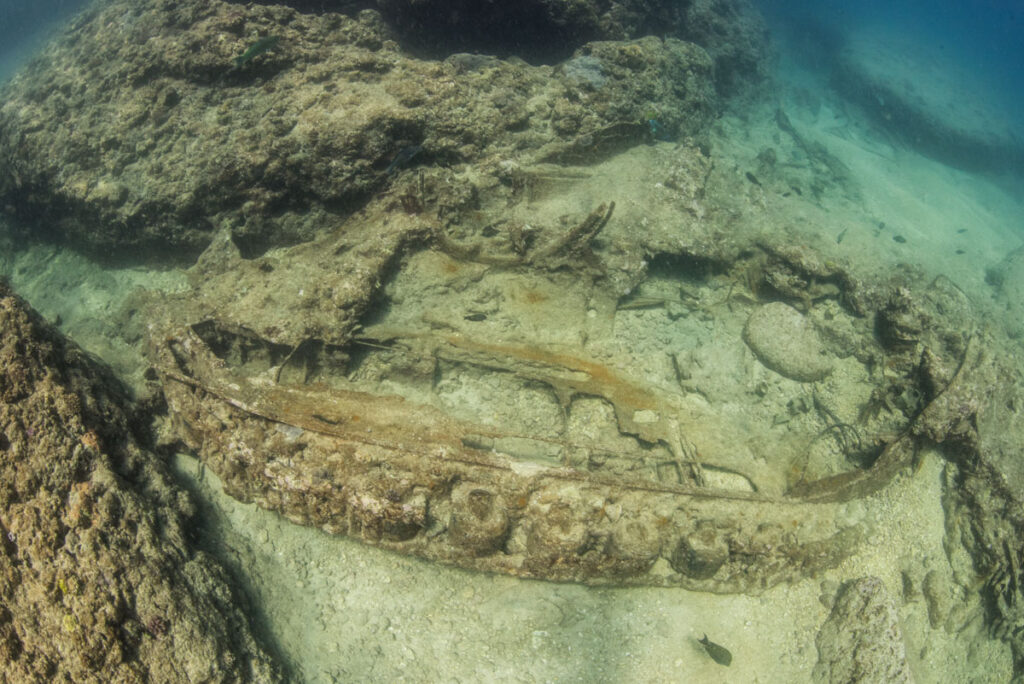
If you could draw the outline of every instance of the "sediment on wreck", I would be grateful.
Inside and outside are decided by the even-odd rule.
[[[263,339],[248,325],[218,321],[215,314],[187,327],[156,328],[149,350],[171,412],[168,435],[182,441],[223,478],[231,495],[283,513],[293,520],[404,552],[466,567],[529,577],[589,583],[675,585],[706,591],[752,593],[832,567],[853,551],[865,528],[844,522],[843,503],[881,491],[909,469],[920,443],[956,444],[978,407],[977,389],[985,383],[985,341],[958,314],[958,291],[939,282],[917,300],[901,289],[884,298],[857,317],[832,306],[828,321],[848,326],[859,342],[834,337],[817,352],[832,365],[858,347],[865,361],[887,352],[890,376],[875,380],[878,407],[845,424],[836,414],[839,399],[820,384],[805,410],[816,415],[788,474],[759,470],[729,422],[676,391],[664,391],[618,374],[611,364],[535,345],[475,340],[472,329],[488,317],[460,316],[458,307],[436,308],[427,319],[435,330],[389,328],[385,317],[355,338],[333,337],[330,346],[294,337],[296,324],[309,331],[314,324],[294,320],[292,329],[271,325],[280,344]],[[539,434],[519,434],[513,425],[474,423],[418,400],[444,384],[438,380],[440,364],[457,367],[465,377],[478,373],[524,380],[528,388],[500,380],[488,386],[500,394],[529,393],[543,386],[566,416],[582,410],[581,396],[605,402],[611,412],[603,418],[619,439],[613,449],[563,428]],[[774,294],[805,302],[822,293],[831,298],[865,289],[852,274],[824,264],[810,250],[795,250],[762,261],[752,277],[775,283]],[[516,288],[539,287],[551,275],[525,252],[518,259],[459,249],[460,257],[479,266],[478,280],[498,262],[500,278],[521,279]],[[340,274],[332,290],[346,293],[354,312],[367,305],[359,291],[376,284]],[[763,311],[755,301],[728,305],[739,325],[719,340],[741,347],[742,311]],[[811,452],[835,441],[836,461],[816,463]],[[681,311],[695,303],[646,301],[645,305]],[[589,214],[602,227],[612,212],[603,205]],[[806,289],[822,275],[845,285]],[[709,485],[705,473],[732,478],[730,486]],[[378,373],[388,381],[351,383],[352,377]],[[575,270],[578,287],[591,264],[585,258]],[[873,317],[889,336],[875,341]],[[416,307],[410,294],[391,310]],[[777,457],[789,448],[782,439],[769,453]],[[810,384],[822,379],[799,375],[790,382]],[[560,306],[562,332],[572,311]],[[905,407],[894,403],[903,395],[918,397]],[[227,316],[245,315],[245,308],[230,306]],[[928,331],[916,323],[926,318],[932,322]],[[597,302],[602,285],[588,295]],[[394,388],[408,385],[404,398]]]
[[[840,506],[899,485],[924,446],[941,445],[966,482],[948,481],[966,497],[950,539],[969,527],[995,631],[1022,652],[1020,510],[989,461],[1015,462],[1014,440],[994,445],[994,434],[1010,434],[1020,409],[996,404],[988,371],[992,340],[978,331],[963,296],[949,280],[873,279],[849,265],[839,250],[805,248],[805,236],[751,237],[777,198],[858,196],[852,172],[777,111],[779,133],[812,162],[795,169],[766,147],[747,172],[711,150],[707,126],[737,84],[758,74],[759,42],[735,52],[702,37],[752,29],[699,13],[744,3],[686,2],[690,32],[670,22],[660,35],[643,37],[623,14],[621,27],[580,30],[553,64],[461,52],[422,59],[408,48],[422,26],[412,7],[440,9],[463,3],[392,1],[364,13],[367,3],[341,3],[348,13],[307,12],[307,1],[278,6],[233,3],[109,2],[86,16],[12,87],[0,110],[0,207],[91,250],[198,259],[187,289],[144,308],[156,378],[172,409],[163,437],[196,452],[233,494],[307,525],[461,567],[562,581],[680,586],[703,591],[754,593],[835,567],[869,531]],[[523,392],[514,409],[550,408],[529,426],[483,424],[417,404],[418,393],[456,375],[501,396]],[[170,617],[144,609],[124,650],[154,650],[168,631],[191,623],[191,607]],[[615,317],[624,329],[657,328],[672,345],[616,349]],[[89,493],[110,482],[70,479],[76,520],[105,512]],[[704,319],[718,326],[715,340],[693,349],[670,327]],[[48,579],[63,607],[82,595],[82,582],[57,574]],[[751,372],[732,390],[705,369],[727,366]],[[541,1],[477,5],[480,12],[569,5]],[[120,429],[79,437],[92,445],[121,444]],[[757,408],[761,424],[728,421],[734,407]],[[94,472],[118,472],[112,452],[99,449]],[[239,58],[270,37],[274,47]],[[780,331],[771,309],[793,323]],[[816,332],[795,352],[799,332]],[[59,628],[76,631],[77,612]]]
[[[223,568],[189,542],[188,520],[194,509],[187,495],[172,482],[163,464],[133,437],[133,408],[109,371],[59,334],[0,281],[0,598],[0,679],[12,682],[49,681],[97,682],[102,681],[281,681],[281,675],[268,651],[255,636]]]

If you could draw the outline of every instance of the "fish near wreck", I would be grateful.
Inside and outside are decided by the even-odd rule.
[[[403,148],[399,151],[385,169],[386,176],[392,176],[410,164],[419,154],[423,149],[423,145],[411,145]]]

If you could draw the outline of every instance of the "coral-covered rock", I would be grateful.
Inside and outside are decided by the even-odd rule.
[[[56,332],[0,282],[0,558],[0,679],[11,682],[276,681],[280,678],[270,658],[254,638],[221,566],[189,544],[184,526],[193,506],[187,495],[173,484],[161,462],[134,441],[128,403],[110,374]]]

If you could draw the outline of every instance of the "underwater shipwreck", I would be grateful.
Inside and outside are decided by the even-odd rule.
[[[167,472],[168,453],[194,453],[233,497],[279,513],[292,522],[443,564],[516,577],[609,586],[646,585],[747,596],[823,574],[873,542],[878,492],[906,486],[927,458],[943,458],[947,536],[972,558],[970,595],[983,612],[987,635],[1010,643],[1017,677],[1024,667],[1021,371],[1009,352],[1017,342],[952,280],[911,266],[852,260],[831,232],[822,198],[855,207],[861,198],[855,174],[771,103],[777,143],[751,158],[736,155],[714,123],[735,103],[768,101],[770,48],[757,12],[744,1],[686,4],[615,1],[613,13],[537,0],[522,10],[549,30],[533,49],[564,39],[573,49],[530,62],[497,43],[492,56],[461,40],[466,26],[433,24],[442,2],[383,2],[315,10],[294,4],[95,2],[7,86],[0,109],[0,204],[14,226],[47,225],[34,239],[62,242],[93,256],[184,271],[183,287],[133,293],[114,320],[138,360],[120,377],[87,357],[5,286],[2,406],[4,492],[0,640],[10,681],[56,672],[83,682],[105,668],[126,680],[274,681],[286,678],[230,594],[216,560],[204,556],[186,571],[193,509]],[[1017,254],[992,272],[1007,302],[1024,275]],[[508,16],[482,8],[468,19],[491,27],[473,40],[499,40]],[[878,656],[875,672],[907,676],[902,645]],[[842,654],[814,671],[821,682],[846,671]],[[160,589],[118,566],[134,563],[160,578]],[[184,664],[185,648],[205,648],[208,665]],[[63,453],[69,464],[55,476],[46,464]]]
[[[709,297],[693,287],[690,301],[602,293],[603,272],[584,257],[585,243],[553,251],[554,276],[526,252],[521,266],[493,262],[514,257],[471,250],[476,261],[454,259],[441,248],[413,252],[406,258],[419,277],[409,290],[425,285],[421,268],[440,272],[439,291],[417,302],[411,292],[370,323],[332,337],[295,337],[286,329],[267,339],[254,331],[269,328],[257,313],[243,324],[240,304],[221,319],[204,312],[193,324],[155,331],[149,345],[170,415],[167,431],[197,451],[235,495],[282,512],[291,519],[409,553],[474,568],[537,578],[602,583],[674,584],[707,591],[756,591],[838,562],[864,533],[860,525],[841,523],[842,502],[871,494],[911,467],[921,441],[969,440],[968,424],[991,374],[976,332],[947,328],[908,300],[889,302],[874,317],[841,312],[842,293],[858,291],[848,274],[774,254],[756,273],[767,282],[783,278],[796,297],[805,296],[817,267],[821,279],[844,283],[825,288],[849,335],[860,321],[860,340],[844,340],[869,362],[885,366],[876,383],[857,388],[865,400],[859,418],[839,419],[848,397],[823,389],[797,395],[804,404],[761,417],[762,426],[718,414],[686,381],[686,363],[670,349],[652,350],[664,375],[642,384],[621,371],[642,360],[623,355],[598,362],[557,339],[584,339],[599,349],[618,315],[656,310],[661,318],[672,304],[680,317],[698,313],[726,288]],[[762,304],[742,297],[717,304],[733,333],[721,344],[750,345],[784,376],[821,379],[829,373],[827,348],[797,309],[785,303]],[[351,312],[372,299],[346,267],[316,276],[317,287],[353,297],[332,305]],[[351,254],[365,265],[367,249],[322,241],[299,249],[301,263],[310,263],[310,253]],[[264,303],[283,288],[267,281],[292,269],[268,260],[251,295]],[[313,313],[291,321],[295,332],[329,328],[332,318]],[[928,292],[930,307],[960,304],[958,293],[938,285]],[[788,423],[776,443],[751,439],[752,427],[772,433],[770,421]],[[469,268],[477,281],[453,298],[449,282]],[[481,313],[470,304],[494,288],[507,295]],[[878,345],[867,320],[884,322],[892,344]],[[580,224],[613,218],[603,204]],[[918,339],[927,316],[934,347]],[[236,268],[228,267],[232,287],[239,287]],[[564,250],[574,257],[580,268],[567,267]],[[551,318],[536,317],[539,299]],[[182,300],[218,300],[189,293]],[[495,327],[527,335],[489,333]],[[597,231],[578,231],[589,243]]]

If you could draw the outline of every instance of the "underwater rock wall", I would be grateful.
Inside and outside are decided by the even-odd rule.
[[[631,144],[699,136],[718,108],[712,60],[702,48],[670,37],[581,45],[576,63],[555,68],[477,55],[454,55],[443,61],[413,59],[401,50],[392,30],[374,10],[352,17],[339,14],[303,14],[287,7],[198,2],[103,2],[77,18],[67,31],[5,88],[0,113],[0,206],[5,212],[98,254],[189,261],[206,247],[217,230],[228,230],[245,255],[259,254],[268,247],[307,240],[357,210],[403,168],[421,164],[448,166],[536,155],[558,159],[549,146],[574,146],[573,161],[600,159]]]
[[[5,285],[0,283],[0,568],[0,679],[12,682],[49,681],[277,681],[281,678],[265,649],[257,642],[224,570],[207,555],[197,552],[188,538],[187,519],[195,511],[187,494],[172,483],[162,463],[133,438],[133,409],[111,374],[48,325]]]
[[[379,10],[404,48],[423,58],[443,59],[452,53],[475,52],[502,57],[516,56],[532,64],[553,64],[564,60],[585,43],[599,40],[626,41],[646,36],[671,37],[694,42],[711,54],[715,65],[716,86],[721,94],[730,96],[767,82],[771,55],[767,26],[758,9],[749,0],[573,0],[529,0],[501,3],[464,0],[261,0],[259,4],[286,5],[301,12],[319,14],[334,12],[352,14],[371,8]]]
[[[438,57],[438,48],[451,52],[472,51],[518,56],[532,63],[561,61],[585,42],[597,40],[630,40],[649,35],[680,38],[701,46],[711,55],[715,65],[716,86],[723,95],[732,95],[767,78],[767,69],[770,58],[767,29],[759,12],[746,0],[676,2],[672,0],[616,0],[565,2],[561,0],[535,0],[512,3],[483,3],[467,0],[378,0],[377,4],[387,20],[395,26],[405,45]]]

